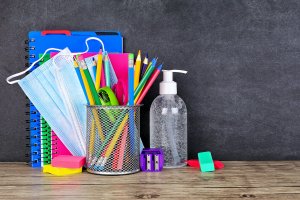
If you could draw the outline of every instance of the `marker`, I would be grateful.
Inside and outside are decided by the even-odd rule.
[[[140,78],[141,66],[141,52],[139,49],[135,64],[134,69],[134,89],[136,89],[139,83]]]
[[[164,64],[162,64],[158,66],[154,71],[149,79],[149,80],[144,87],[137,100],[135,100],[136,103],[134,104],[138,105],[140,104],[147,93],[157,78],[160,73],[162,69],[162,65]]]

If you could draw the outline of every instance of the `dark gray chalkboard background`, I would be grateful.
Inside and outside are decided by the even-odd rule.
[[[74,1],[69,0],[53,1],[45,0],[27,1],[6,0],[0,2],[0,84],[1,88],[0,121],[0,161],[23,161],[25,150],[25,102],[25,96],[18,85],[8,85],[5,81],[6,77],[24,69],[24,42],[29,31],[49,29],[90,30],[119,30],[125,38],[125,52],[136,52],[139,48],[153,56],[158,56],[167,69],[184,69],[190,72],[186,75],[175,75],[179,93],[186,103],[188,110],[188,130],[189,158],[195,158],[198,151],[210,150],[216,159],[227,160],[287,160],[300,158],[300,2],[287,0],[280,1],[212,0],[208,1],[190,0],[119,1],[115,0],[104,1],[96,0]],[[142,138],[148,144],[148,132],[149,109],[152,101],[158,94],[158,86],[161,76],[146,98],[142,112]]]

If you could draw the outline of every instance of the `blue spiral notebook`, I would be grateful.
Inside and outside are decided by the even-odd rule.
[[[86,50],[85,40],[89,37],[95,37],[100,38],[103,42],[105,46],[106,51],[114,53],[123,53],[123,38],[119,32],[111,31],[84,31],[52,30],[46,30],[44,31],[33,31],[28,33],[28,42],[27,40],[28,48],[25,49],[29,52],[28,59],[28,65],[30,65],[39,58],[39,54],[43,54],[46,49],[51,48],[56,48],[63,49],[67,47],[69,48],[71,52],[81,52]],[[29,120],[30,128],[29,126],[30,150],[30,163],[32,167],[42,167],[44,159],[51,160],[51,156],[49,157],[49,152],[51,154],[51,149],[44,149],[53,146],[52,144],[47,144],[47,142],[51,142],[51,138],[44,138],[47,137],[52,137],[48,135],[43,135],[44,131],[42,130],[45,123],[46,123],[33,104],[29,103]],[[89,52],[98,52],[101,46],[99,42],[95,41],[89,41]],[[31,71],[35,69],[39,65],[36,65]]]

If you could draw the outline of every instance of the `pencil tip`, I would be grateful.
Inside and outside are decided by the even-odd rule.
[[[156,68],[161,71],[163,66],[163,63],[161,64]]]

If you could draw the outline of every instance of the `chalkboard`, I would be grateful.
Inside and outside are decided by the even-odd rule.
[[[8,85],[5,81],[6,77],[24,69],[24,42],[29,31],[50,29],[87,30],[118,30],[124,35],[124,48],[126,52],[136,52],[140,49],[144,52],[148,52],[151,57],[157,56],[167,69],[183,69],[188,71],[188,75],[176,74],[175,79],[178,84],[178,93],[186,102],[188,110],[188,136],[189,158],[196,158],[197,152],[208,150],[212,152],[215,159],[226,160],[291,160],[300,158],[300,1],[282,1],[212,0],[208,1],[188,0],[156,0],[142,1],[134,0],[120,1],[116,0],[104,1],[97,0],[81,1],[77,0],[51,1],[44,0],[28,1],[5,0],[0,3],[0,48],[1,104],[0,161],[24,161],[26,126],[26,97],[17,85]],[[149,111],[151,103],[158,94],[158,86],[161,76],[150,91],[145,100],[141,116],[141,135],[144,142],[149,144]]]

